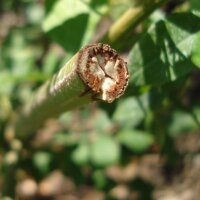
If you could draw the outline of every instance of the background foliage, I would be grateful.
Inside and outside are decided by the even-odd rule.
[[[59,119],[49,120],[46,125],[35,133],[35,138],[30,141],[19,141],[14,136],[14,120],[19,113],[21,108],[30,98],[34,90],[52,75],[65,62],[84,45],[100,40],[112,24],[120,18],[125,11],[136,3],[152,5],[157,1],[111,0],[48,0],[44,1],[24,0],[9,0],[0,2],[0,102],[0,197],[5,199],[9,196],[13,197],[15,190],[20,199],[149,199],[165,199],[159,196],[159,187],[171,185],[177,173],[186,169],[189,161],[198,156],[200,113],[199,97],[200,81],[199,75],[200,59],[200,0],[184,0],[170,1],[149,16],[145,16],[139,25],[135,29],[128,30],[125,36],[116,41],[114,46],[127,60],[130,73],[130,83],[124,96],[112,104],[96,103],[86,107],[63,114]],[[188,146],[187,140],[194,141],[191,148],[184,150],[183,146]],[[198,199],[199,193],[194,189],[193,199]],[[179,195],[176,199],[184,199]]]

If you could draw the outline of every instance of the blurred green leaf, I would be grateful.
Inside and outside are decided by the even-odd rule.
[[[45,152],[39,151],[41,152],[37,152],[34,154],[32,160],[33,158],[33,163],[37,169],[38,169],[41,174],[45,174],[45,173],[49,172],[50,168],[50,163],[52,160],[52,158],[51,153]]]
[[[7,197],[2,197],[2,200],[13,200],[13,198]]]
[[[154,140],[153,136],[149,133],[147,133],[143,131],[137,130],[125,129],[118,133],[118,138],[121,143],[131,150],[138,153],[145,151],[148,148],[153,144]]]
[[[27,7],[25,11],[26,16],[26,20],[27,19],[29,23],[34,24],[40,24],[43,19],[44,15],[44,10],[41,4],[35,4],[35,2],[31,3],[27,6]]]
[[[200,34],[198,34],[196,38],[196,42],[195,40],[192,56],[192,60],[195,64],[196,65],[200,68]]]
[[[172,115],[170,122],[168,126],[168,131],[170,136],[175,137],[181,134],[196,130],[200,127],[198,123],[195,118],[195,116],[191,113],[193,112],[188,112],[181,110],[176,110]],[[200,120],[200,112],[199,108],[198,110],[196,109],[195,111],[199,118],[198,120]]]
[[[63,132],[59,132],[57,133],[56,133],[52,139],[52,144],[54,144],[64,146],[69,146],[77,144],[80,138],[75,134],[71,133],[70,134]]]
[[[192,116],[193,116],[195,120],[198,125],[199,129],[200,127],[200,107],[198,106],[194,106],[192,109]]]
[[[118,142],[113,138],[108,135],[98,135],[98,136],[94,142],[92,143],[91,150],[91,160],[94,165],[101,166],[105,166],[117,163],[119,161],[120,155],[120,147]]]
[[[132,6],[133,6],[133,2],[135,1],[132,0],[109,0],[109,6],[110,4],[109,10],[109,14],[113,20],[117,20],[124,12]]]
[[[101,110],[99,109],[94,117],[91,121],[94,120],[94,125],[95,129],[99,131],[100,132],[107,132],[111,129],[113,124],[112,123],[107,114],[104,110]]]
[[[55,54],[54,49],[50,49],[44,59],[43,64],[43,72],[45,75],[49,75],[49,76],[53,74],[54,73],[56,68],[58,68],[59,58],[58,54],[57,56],[56,53]]]
[[[198,0],[190,0],[191,5],[191,9],[194,10],[200,10],[200,1]]]
[[[52,10],[54,6],[57,1],[53,0],[47,0],[43,3],[45,3],[45,13],[47,14]]]
[[[147,85],[149,84],[156,85],[160,85],[167,82],[173,81],[181,77],[190,72],[196,66],[191,62],[191,57],[193,53],[195,43],[197,42],[197,38],[199,38],[200,32],[200,17],[194,14],[190,13],[178,13],[170,15],[166,20],[162,20],[154,24],[149,30],[135,45],[131,51],[129,57],[129,68],[132,76],[131,80],[131,84],[135,84],[137,86]],[[196,53],[199,51],[195,51]]]
[[[123,127],[134,127],[138,125],[139,125],[144,118],[146,114],[147,105],[148,101],[147,100],[147,96],[144,95],[142,98],[130,97],[119,101],[119,103],[115,111],[113,116],[113,120],[120,124],[122,128]]]
[[[81,165],[86,164],[89,160],[90,152],[90,148],[89,144],[85,143],[82,143],[78,145],[76,149],[72,152],[72,159],[76,164]]]
[[[3,95],[3,94],[6,95],[10,95],[11,92],[13,88],[15,83],[14,81],[15,79],[13,77],[8,71],[4,70],[5,71],[1,71],[0,74],[0,94]]]
[[[1,94],[0,97],[0,120],[6,120],[9,116],[10,115],[12,110],[11,103],[11,102],[8,96],[4,95]]]
[[[103,189],[105,186],[107,182],[105,172],[104,170],[95,170],[95,171],[92,175],[92,177],[94,181],[95,185],[97,189]]]
[[[83,45],[87,44],[91,39],[93,33],[94,33],[96,26],[100,19],[101,15],[98,11],[97,8],[93,9],[90,4],[90,1],[86,2],[79,0],[74,1],[68,0],[59,0],[51,6],[46,5],[51,8],[46,17],[43,24],[43,30],[55,41],[62,46],[65,50],[69,52],[74,53]]]
[[[29,29],[21,28],[23,29],[13,29],[9,34],[3,44],[2,51],[3,66],[8,70],[14,75],[20,76],[24,76],[30,73],[33,73],[35,69],[36,65],[36,59],[40,56],[41,50],[38,46],[34,45],[30,45],[29,40],[28,42],[29,38],[27,36],[29,32]],[[34,34],[34,30],[30,30],[33,32]]]
[[[47,5],[50,4],[52,5],[52,3],[51,1],[47,1],[46,4],[47,7],[51,7],[51,9],[47,16],[46,17],[43,23],[43,28],[45,32],[47,32],[62,24],[62,23],[71,18],[73,18],[80,14],[89,12],[88,11],[87,6],[82,2],[78,0],[78,1],[60,0],[58,0],[51,6]]]

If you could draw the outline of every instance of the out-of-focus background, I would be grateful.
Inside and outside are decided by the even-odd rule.
[[[157,1],[119,0],[0,0],[0,199],[39,200],[102,200],[106,199],[127,200],[198,200],[200,195],[200,94],[200,56],[200,33],[200,0],[177,0],[170,1],[142,20],[135,30],[129,30],[129,34],[118,40],[114,46],[128,62],[128,66],[131,74],[130,83],[125,95],[112,104],[96,103],[65,113],[57,119],[49,119],[44,126],[36,132],[33,140],[24,142],[15,138],[14,122],[24,104],[29,101],[34,91],[55,72],[75,53],[83,46],[94,41],[98,41],[108,31],[110,26],[121,17],[126,10],[138,3],[147,3],[149,7]],[[167,78],[168,69],[171,77]]]

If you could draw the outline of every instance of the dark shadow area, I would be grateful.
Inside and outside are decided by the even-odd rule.
[[[143,71],[145,79],[145,82],[148,84],[156,84],[162,82],[167,79],[167,72],[166,74],[167,67],[167,63],[165,63],[161,60],[160,55],[160,47],[157,45],[155,43],[151,37],[151,36],[148,32],[147,35],[139,43],[139,47],[142,54],[143,66]]]
[[[67,51],[71,52],[75,52],[80,48],[82,41],[84,35],[87,27],[88,19],[88,14],[81,14],[77,16],[68,20],[59,26],[56,27],[47,34],[54,40],[54,41],[58,43]]]
[[[166,19],[175,25],[186,31],[190,33],[195,33],[199,31],[200,31],[200,20],[198,16],[197,18],[197,16],[193,14],[188,12],[183,12],[185,13],[177,13],[173,14],[169,17]]]
[[[139,192],[139,195],[138,200],[150,200],[154,199],[152,197],[152,193],[154,188],[150,183],[146,182],[142,179],[140,178],[135,179],[132,183],[131,181],[130,188],[132,188],[132,190],[135,190]]]
[[[52,10],[54,6],[57,1],[53,0],[46,0],[45,3],[45,11],[47,15],[50,11],[51,13],[51,9]]]
[[[91,8],[96,8],[97,7],[108,3],[108,0],[100,0],[102,1],[96,0],[92,0],[90,3]]]

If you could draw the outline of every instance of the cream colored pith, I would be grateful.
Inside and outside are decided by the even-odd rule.
[[[102,94],[101,92],[102,98],[102,100],[109,101],[107,102],[111,102],[113,101],[113,97],[111,97],[108,95],[108,91],[110,91],[116,85],[119,80],[117,80],[117,73],[116,68],[117,70],[117,65],[115,64],[119,63],[114,61],[115,60],[109,61],[111,60],[106,61],[105,58],[100,55],[97,55],[97,57],[92,57],[92,62],[93,60],[96,64],[96,66],[95,70],[96,70],[95,74],[102,80],[101,83],[101,88]]]

